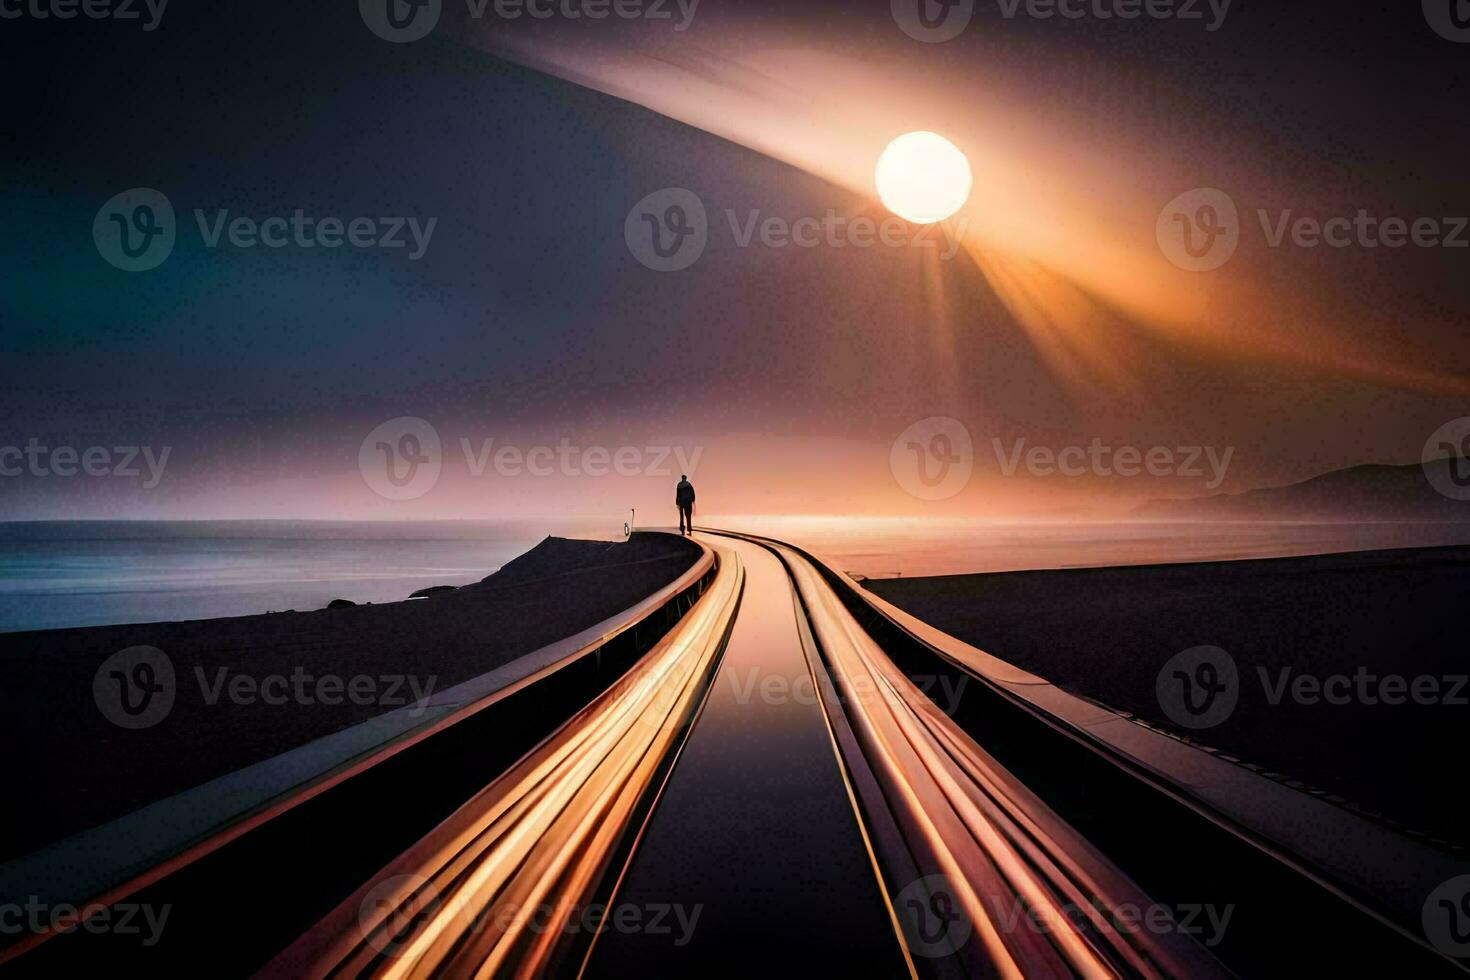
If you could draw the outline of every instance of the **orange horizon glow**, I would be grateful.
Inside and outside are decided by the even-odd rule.
[[[1405,355],[1394,318],[1354,303],[1348,317],[1341,299],[1307,276],[1286,279],[1261,267],[1261,256],[1243,247],[1222,276],[1177,269],[1158,251],[1152,229],[1161,207],[1180,190],[1207,182],[1198,171],[1172,166],[1170,156],[1188,140],[1192,121],[1181,109],[1178,146],[1133,141],[1122,128],[1104,143],[1091,120],[1073,119],[1074,129],[1035,122],[1024,106],[964,85],[917,44],[902,61],[884,47],[884,72],[876,74],[861,50],[839,55],[828,44],[803,44],[787,35],[755,47],[728,32],[712,31],[660,45],[641,37],[633,44],[502,31],[466,39],[519,62],[631,102],[790,164],[863,198],[875,198],[871,170],[894,134],[922,128],[945,134],[969,158],[974,192],[949,221],[965,226],[963,246],[1060,381],[1082,399],[1130,397],[1142,338],[1150,337],[1214,358],[1277,363],[1312,377],[1338,377],[1441,395],[1470,395],[1470,382],[1426,356]],[[1214,169],[1249,182],[1252,199],[1324,204],[1326,195],[1316,186],[1284,182],[1250,168],[1247,147],[1234,160],[1221,156]],[[1444,318],[1431,308],[1421,316]],[[1242,222],[1255,220],[1243,207]]]

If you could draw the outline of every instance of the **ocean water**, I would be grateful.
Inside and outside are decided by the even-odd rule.
[[[372,522],[212,521],[208,522],[68,522],[0,523],[0,632],[247,615],[269,611],[319,609],[337,597],[361,603],[399,601],[422,587],[477,582],[548,535],[619,540],[623,528],[595,522]],[[1104,523],[1016,523],[840,517],[742,516],[706,517],[707,524],[767,534],[800,544],[834,559],[844,569],[870,578],[1027,569],[1230,559],[1470,543],[1470,524]]]
[[[337,597],[361,603],[405,600],[413,591],[433,585],[463,585],[480,580],[551,533],[563,536],[621,538],[621,526],[567,525],[556,527],[543,522],[310,522],[284,521],[128,522],[0,522],[0,632],[80,626],[240,616],[270,611],[319,609]]]

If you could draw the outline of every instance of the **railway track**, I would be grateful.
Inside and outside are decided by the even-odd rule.
[[[82,968],[174,970],[209,964],[214,975],[444,977],[615,975],[634,967],[655,976],[766,963],[780,974],[792,934],[831,930],[823,956],[850,975],[934,977],[1195,977],[1377,972],[1419,976],[1465,974],[1461,964],[1438,953],[1402,917],[1072,726],[914,628],[823,560],[775,539],[707,530],[708,564],[682,586],[658,625],[580,653],[559,670],[423,733],[207,848],[103,897],[169,903],[187,915],[156,947],[139,952],[78,931],[9,955],[9,966],[41,975]],[[704,914],[678,945],[629,937],[611,913],[654,895]],[[792,784],[818,786],[820,823],[746,805]],[[808,710],[773,710],[750,681],[801,676],[814,694]],[[815,914],[803,881],[823,862],[843,876]],[[749,844],[744,858],[693,841],[734,837]]]

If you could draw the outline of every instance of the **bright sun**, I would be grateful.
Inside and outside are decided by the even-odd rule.
[[[946,219],[959,210],[970,196],[972,176],[967,158],[952,142],[933,132],[917,131],[904,134],[892,140],[879,157],[875,170],[875,185],[880,199],[889,210],[914,223],[927,224]]]

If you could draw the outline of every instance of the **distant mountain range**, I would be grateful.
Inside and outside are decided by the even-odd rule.
[[[1432,471],[1437,482],[1449,486],[1450,464],[1457,464],[1459,473],[1470,474],[1470,459],[1446,459],[1427,464],[1390,465],[1367,464],[1331,471],[1295,484],[1204,497],[1151,500],[1138,508],[1134,515],[1146,519],[1265,520],[1355,520],[1470,521],[1470,500],[1455,500],[1437,491],[1428,476]]]

